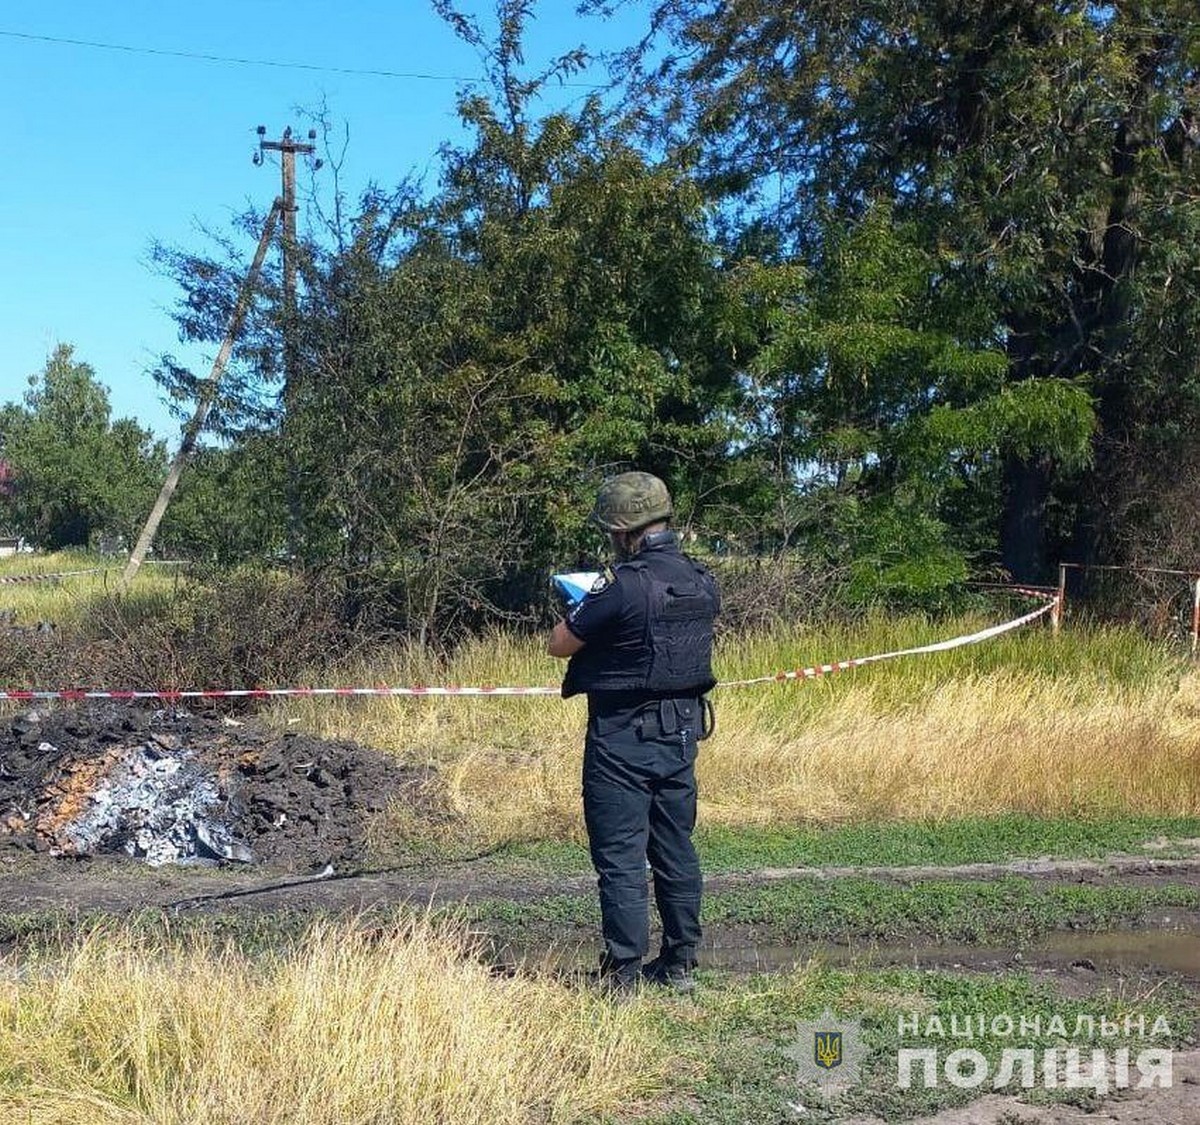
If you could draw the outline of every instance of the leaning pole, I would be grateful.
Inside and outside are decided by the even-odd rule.
[[[272,238],[277,219],[283,208],[282,200],[276,198],[265,221],[253,261],[243,283],[225,335],[209,376],[202,384],[195,411],[184,431],[179,448],[174,457],[165,480],[130,557],[121,579],[121,588],[126,590],[140,569],[179,481],[183,468],[191,456],[216,395],[217,387],[231,356],[233,345],[253,300],[254,288]]]

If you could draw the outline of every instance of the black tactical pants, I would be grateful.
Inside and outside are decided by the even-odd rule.
[[[597,872],[607,966],[618,969],[639,961],[648,953],[649,931],[646,861],[651,865],[656,903],[663,927],[662,954],[665,962],[692,965],[701,933],[699,917],[702,883],[699,862],[690,837],[696,821],[697,790],[694,769],[700,723],[700,701],[691,698],[661,700],[615,708],[590,703],[583,772],[583,803],[592,861]]]

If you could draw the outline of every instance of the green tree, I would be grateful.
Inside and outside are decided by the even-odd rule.
[[[200,448],[189,463],[155,542],[165,554],[209,562],[218,566],[283,557],[286,547],[285,470],[274,435],[250,434],[233,444]]]
[[[594,106],[578,118],[556,115],[535,123],[505,124],[482,99],[471,98],[461,107],[478,140],[468,151],[447,153],[442,191],[404,213],[391,263],[384,266],[367,223],[345,252],[321,267],[304,330],[307,377],[301,395],[309,515],[325,514],[324,527],[310,526],[310,543],[343,544],[351,560],[386,559],[404,593],[410,621],[426,632],[470,611],[509,612],[535,603],[547,568],[578,553],[587,499],[603,473],[633,462],[664,474],[684,501],[717,482],[729,435],[717,409],[732,390],[732,366],[715,345],[711,325],[722,287],[699,193],[679,171],[654,167],[614,137]]]
[[[710,185],[745,207],[753,222],[776,232],[776,241],[807,263],[820,251],[829,217],[854,222],[879,199],[916,230],[931,259],[931,278],[994,316],[995,342],[1007,353],[1007,382],[1080,379],[1097,403],[1091,472],[1081,477],[1049,447],[1011,450],[1004,462],[1003,559],[1018,578],[1042,577],[1050,548],[1094,553],[1112,542],[1106,518],[1139,450],[1158,446],[1165,404],[1194,417],[1195,351],[1189,339],[1200,290],[1195,148],[1200,137],[1200,27],[1190,0],[1114,4],[1033,0],[809,0],[787,6],[764,0],[703,3],[665,0],[654,15],[675,50],[643,77],[644,105],[683,150],[697,154]],[[1061,422],[1069,427],[1076,412],[1066,395]],[[1049,542],[1055,510],[1067,518]]]
[[[733,361],[714,335],[725,293],[720,263],[709,237],[706,203],[683,168],[653,163],[629,145],[595,99],[576,112],[534,116],[534,96],[547,77],[523,79],[519,39],[531,5],[504,0],[495,36],[443,5],[454,26],[480,50],[493,81],[493,98],[465,95],[459,108],[472,140],[444,151],[442,181],[425,196],[405,184],[393,194],[370,191],[344,228],[312,232],[304,247],[303,286],[295,340],[300,366],[286,439],[299,466],[303,519],[301,550],[309,563],[337,560],[357,580],[385,589],[414,635],[437,639],[485,619],[529,617],[543,599],[547,570],[573,561],[584,546],[583,515],[603,474],[635,462],[668,478],[685,509],[721,483],[730,440],[729,405],[736,396]],[[185,273],[184,321],[190,331],[213,332],[220,321],[208,307],[227,307],[230,270],[179,257]],[[277,374],[278,326],[263,317],[245,339],[240,356],[250,384],[268,388]],[[255,425],[251,401],[240,411],[232,394],[225,417],[232,429]]]
[[[810,556],[844,568],[852,601],[926,602],[968,575],[970,564],[986,560],[994,545],[994,529],[980,514],[998,510],[1003,459],[1042,449],[1075,466],[1087,461],[1093,412],[1087,391],[1055,379],[1007,383],[1007,360],[981,310],[953,299],[936,284],[937,264],[921,246],[912,225],[896,222],[889,207],[869,209],[858,224],[828,229],[810,273],[790,264],[745,263],[740,271],[746,306],[759,322],[749,334],[759,345],[746,368],[748,417],[742,459],[761,467],[757,502],[745,505],[746,518],[779,550],[799,546]]]
[[[112,420],[107,389],[97,381],[90,365],[75,360],[72,346],[58,345],[40,374],[33,376],[22,404],[9,404],[0,415],[3,456],[12,471],[12,485],[6,501],[13,526],[29,540],[47,549],[87,545],[97,534],[106,533],[132,539],[151,502],[165,469],[165,449],[131,419]]]

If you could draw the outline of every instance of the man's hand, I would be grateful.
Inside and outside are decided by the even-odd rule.
[[[583,648],[585,642],[581,640],[570,630],[565,621],[560,620],[551,632],[547,646],[548,653],[555,657],[565,659],[570,657]]]

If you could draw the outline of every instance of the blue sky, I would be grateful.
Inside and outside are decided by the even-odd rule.
[[[111,390],[114,415],[131,415],[173,442],[178,431],[147,372],[161,353],[171,351],[205,374],[212,352],[181,348],[169,311],[177,290],[148,265],[152,240],[199,250],[207,246],[200,225],[227,231],[230,218],[251,203],[264,208],[278,190],[277,167],[252,165],[258,123],[275,137],[286,124],[300,125],[295,109],[326,103],[333,119],[349,123],[350,143],[341,177],[352,195],[370,180],[391,185],[413,170],[435,176],[438,145],[461,138],[453,106],[462,82],[391,78],[221,63],[46,42],[18,36],[42,36],[329,67],[480,76],[479,57],[438,19],[427,1],[210,0],[200,3],[171,0],[6,0],[0,6],[0,85],[8,111],[0,138],[5,166],[0,191],[0,402],[18,398],[55,345],[69,342]],[[527,43],[530,66],[584,43],[593,50],[623,45],[642,33],[644,5],[610,23],[576,16],[573,0],[541,0]],[[571,89],[552,92],[552,108],[584,93]],[[474,2],[461,5],[486,16],[492,5]],[[602,81],[599,69],[574,81]]]

